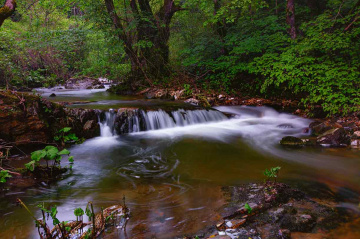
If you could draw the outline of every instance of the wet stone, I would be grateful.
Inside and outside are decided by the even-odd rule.
[[[291,234],[290,230],[286,229],[280,229],[278,234],[278,238],[281,239],[289,239],[291,238]]]
[[[275,222],[279,221],[279,220],[285,213],[285,209],[283,208],[279,208],[274,211],[270,211],[269,213],[272,218]]]
[[[244,223],[245,225],[246,219],[233,219],[235,220],[230,220],[226,222],[226,227],[231,229],[235,229],[243,225]]]

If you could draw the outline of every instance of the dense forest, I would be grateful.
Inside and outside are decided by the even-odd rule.
[[[356,0],[191,0],[184,1],[166,0],[79,1],[61,0],[26,0],[22,1],[8,0],[0,10],[0,84],[4,87],[19,89],[26,87],[30,88],[43,86],[48,87],[61,83],[72,77],[88,76],[93,77],[105,77],[120,83],[116,90],[121,93],[129,90],[136,91],[150,86],[162,87],[195,88],[205,92],[222,92],[232,95],[240,94],[245,95],[301,100],[301,104],[309,108],[320,105],[328,115],[345,114],[359,110],[360,101],[360,1]]]

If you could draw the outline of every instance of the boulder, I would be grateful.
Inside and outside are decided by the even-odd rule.
[[[336,146],[345,146],[350,144],[350,138],[347,134],[345,130],[342,128],[334,128],[336,129],[331,129],[327,131],[321,135],[317,137],[317,144],[323,145]]]
[[[282,139],[280,142],[281,145],[289,147],[300,147],[304,145],[304,141],[299,138],[291,136],[287,136],[283,138]]]
[[[326,121],[325,122],[315,121],[316,122],[312,122],[309,126],[310,129],[312,134],[315,135],[319,135],[324,133],[329,130],[333,128],[333,126],[330,122]]]

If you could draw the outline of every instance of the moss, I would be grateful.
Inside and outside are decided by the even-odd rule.
[[[197,95],[197,99],[199,100],[199,106],[206,108],[210,108],[211,106],[206,97],[207,96],[201,95]]]
[[[286,146],[295,147],[299,147],[303,145],[304,145],[304,143],[301,139],[291,136],[287,136],[283,138],[280,142],[281,145]]]

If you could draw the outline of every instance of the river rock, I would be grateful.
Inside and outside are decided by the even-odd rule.
[[[291,239],[291,231],[287,229],[280,229],[278,234],[278,238],[281,239]]]
[[[186,100],[183,102],[188,103],[193,105],[197,105],[198,106],[200,102],[199,100],[192,98],[190,98]]]
[[[323,122],[317,121],[310,123],[309,127],[313,135],[318,135],[322,134],[331,129],[334,128],[332,124],[328,121]]]
[[[282,139],[280,142],[281,145],[289,147],[300,147],[304,145],[304,142],[299,138],[291,136],[287,136],[283,138]]]
[[[295,215],[295,216],[288,214],[286,214],[282,219],[280,223],[281,227],[284,228],[285,228],[291,231],[302,232],[309,232],[312,230],[316,223],[315,218],[314,220],[313,216],[305,214],[301,215]]]
[[[353,139],[360,139],[360,131],[355,131],[351,137]]]
[[[224,228],[226,226],[225,233],[232,238],[239,238],[243,239],[254,238],[258,238],[271,239],[275,238],[290,239],[292,232],[303,232],[307,233],[311,236],[316,236],[316,232],[333,229],[341,225],[349,215],[342,211],[337,210],[336,203],[331,203],[334,199],[331,193],[327,194],[325,199],[323,194],[315,197],[321,199],[321,203],[317,203],[317,201],[310,198],[299,190],[293,189],[286,185],[281,183],[268,182],[264,184],[248,184],[243,186],[233,187],[223,187],[224,193],[229,196],[228,205],[224,208],[226,215],[217,225],[218,235],[224,235]],[[243,208],[237,209],[236,205],[241,205],[241,208],[246,202],[254,209],[249,215],[247,210]],[[204,236],[205,239],[214,234],[212,226]]]
[[[321,145],[340,146],[345,146],[350,144],[350,138],[347,134],[345,130],[342,128],[334,128],[336,129],[331,129],[327,131],[321,135],[317,137],[317,143]]]
[[[97,79],[92,78],[88,77],[82,77],[78,78],[72,78],[66,81],[65,86],[66,89],[79,89],[77,90],[86,89],[98,89],[105,88],[103,84]]]
[[[351,147],[354,148],[360,148],[360,140],[358,139],[354,139],[356,140],[352,140],[351,143]]]

